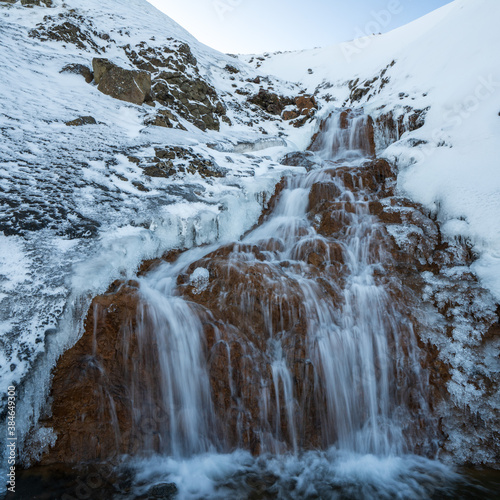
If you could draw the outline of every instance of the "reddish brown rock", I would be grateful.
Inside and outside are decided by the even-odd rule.
[[[301,115],[300,114],[298,111],[294,110],[287,110],[289,111],[284,111],[282,115],[283,120],[288,121],[296,118]]]
[[[326,145],[331,145],[333,158],[339,153],[339,148],[343,150],[349,148],[353,148],[364,152],[367,156],[374,157],[376,152],[374,122],[371,116],[367,115],[363,115],[363,111],[347,109],[341,112],[339,119],[339,130],[331,130],[330,127],[332,118],[332,114],[330,115],[321,122],[317,133],[313,135],[310,145],[308,149],[312,151],[323,151]],[[331,134],[335,134],[335,142],[330,140]]]
[[[312,185],[309,196],[309,206],[308,210],[314,210],[314,206],[315,207],[325,201],[329,201],[334,200],[341,195],[341,191],[335,183],[331,182],[317,182]]]
[[[320,292],[320,296],[337,310],[343,306],[343,285],[346,279],[346,235],[356,229],[356,212],[374,215],[368,252],[373,262],[382,264],[373,271],[376,282],[383,283],[391,304],[403,313],[406,321],[398,327],[398,341],[403,352],[408,352],[410,339],[421,334],[415,306],[423,293],[424,283],[421,272],[430,271],[438,275],[445,266],[467,261],[467,254],[453,251],[443,243],[437,226],[420,207],[402,198],[379,198],[388,195],[384,185],[394,176],[391,167],[385,160],[376,159],[358,167],[340,166],[325,171],[333,180],[313,183],[309,197],[308,215],[317,235],[304,228],[299,234],[308,235],[293,246],[288,260],[273,261],[268,254],[285,251],[283,241],[276,235],[255,243],[235,243],[223,246],[190,265],[177,279],[177,293],[188,300],[202,321],[205,340],[205,355],[216,421],[214,432],[227,449],[242,447],[256,453],[269,448],[266,440],[274,433],[284,451],[291,448],[291,431],[284,402],[284,387],[278,383],[279,399],[274,396],[273,359],[268,348],[279,337],[284,358],[292,373],[293,392],[300,403],[300,424],[297,432],[300,448],[319,448],[324,441],[320,422],[324,402],[317,386],[317,374],[308,359],[306,291],[289,271],[307,276]],[[159,426],[169,421],[161,404],[155,409],[163,415],[159,421],[153,418],[140,423],[134,422],[130,373],[135,371],[142,383],[135,390],[151,394],[154,400],[161,401],[155,354],[157,347],[153,335],[142,338],[140,347],[134,334],[139,304],[136,282],[118,283],[104,295],[96,298],[88,314],[82,339],[59,359],[52,390],[53,416],[44,423],[54,428],[59,437],[55,447],[42,462],[48,464],[110,459],[122,453],[133,453],[147,441],[154,451],[160,447],[160,439],[166,439]],[[447,384],[450,379],[450,367],[442,360],[436,347],[419,339],[422,356],[419,360],[429,377],[428,405],[435,409],[448,397]],[[402,367],[395,374],[399,385],[398,404],[408,407],[417,415],[422,404],[419,381]],[[288,181],[283,178],[258,223],[264,222],[271,213]],[[191,276],[196,268],[206,268],[209,278],[201,289],[191,282]],[[165,260],[174,261],[180,252],[175,251],[158,260],[145,262],[139,273],[146,273]],[[388,224],[398,224],[406,233],[405,243],[398,243],[389,235]],[[408,425],[408,432],[418,442],[420,432],[425,432],[424,418]],[[498,335],[498,325],[492,325],[483,339],[486,344]],[[438,312],[448,319],[456,306],[451,303]],[[491,390],[494,385],[487,380],[475,380]],[[263,406],[263,387],[270,393]],[[342,186],[351,192],[346,197]]]
[[[304,95],[297,97],[295,100],[295,104],[302,114],[306,114],[309,110],[313,109],[317,109],[317,103],[314,97],[315,96],[311,96]],[[306,109],[306,113],[302,113],[305,111]]]
[[[135,324],[138,301],[136,283],[117,282],[110,288],[109,293],[95,298],[86,319],[84,335],[73,348],[65,352],[58,362],[54,375],[51,392],[53,396],[52,415],[44,424],[54,428],[59,436],[55,446],[42,461],[43,465],[55,463],[78,463],[91,460],[112,459],[120,454],[134,452],[140,438],[132,432],[132,417],[130,413],[130,388],[127,383],[129,366],[124,361],[124,349],[128,349],[131,363],[138,356],[136,339],[130,338],[130,345],[126,345],[123,327]]]

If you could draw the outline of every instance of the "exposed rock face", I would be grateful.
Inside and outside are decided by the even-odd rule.
[[[158,111],[155,115],[149,117],[145,120],[145,124],[167,128],[173,128],[176,121],[176,117],[167,109],[163,109]],[[182,127],[179,123],[176,127]]]
[[[280,239],[267,239],[257,244],[233,244],[222,247],[190,265],[178,278],[178,291],[194,304],[205,329],[206,355],[219,441],[229,447],[242,446],[256,453],[278,446],[294,447],[293,436],[298,433],[301,448],[315,448],[325,441],[325,435],[321,425],[323,411],[312,365],[307,362],[308,351],[306,297],[298,282],[291,282],[285,262],[281,268],[269,262],[269,255],[282,249]],[[151,449],[164,449],[164,437],[161,432],[169,418],[161,402],[161,384],[154,374],[159,370],[153,332],[142,338],[140,348],[136,334],[137,317],[148,312],[140,304],[134,283],[117,284],[108,294],[96,298],[89,312],[85,334],[75,347],[64,354],[57,367],[53,387],[53,417],[47,421],[61,437],[43,463],[50,463],[112,458],[120,453],[131,453],[146,442]],[[351,216],[360,205],[369,206],[360,197],[349,203],[341,198],[341,186],[361,195],[366,192],[370,197],[390,194],[391,167],[384,160],[376,160],[362,167],[333,169],[326,173],[335,181],[321,180],[312,185],[309,197],[309,216],[321,238],[299,243],[293,253],[295,262],[307,267],[309,275],[313,276],[325,300],[340,305],[342,301],[340,292],[346,271],[342,240],[350,232]],[[293,373],[293,389],[301,403],[299,427],[292,432],[284,397],[267,399],[266,414],[262,413],[262,384],[273,387],[273,361],[268,356],[268,345],[273,342],[271,332],[289,332],[282,337],[284,352]],[[401,257],[396,246],[381,226],[373,248],[375,258],[383,258],[384,252],[392,252],[407,272],[413,256],[403,253]],[[149,401],[159,401],[147,421],[133,400],[134,391],[151,394]],[[389,267],[378,279],[395,283],[394,294],[401,299],[401,287],[397,278],[399,271]],[[198,267],[208,271],[209,283],[201,286],[190,277]],[[417,408],[417,397],[411,392],[405,395],[406,403]],[[157,151],[157,155],[172,160],[176,151]],[[386,206],[373,205],[382,219]],[[269,205],[272,211],[283,185]],[[133,384],[132,379],[141,381],[143,388]],[[406,297],[405,308],[411,303],[411,297]]]
[[[122,362],[125,349],[132,363],[139,354],[134,340],[123,337],[122,325],[134,325],[138,301],[136,293],[136,284],[115,283],[114,292],[101,296],[94,301],[86,321],[86,333],[75,347],[62,356],[54,375],[53,392],[64,394],[62,398],[57,398],[52,407],[51,425],[61,430],[55,447],[50,454],[45,463],[73,463],[105,458],[112,458],[121,453],[129,453],[134,451],[136,436],[131,434],[132,422],[129,386],[127,382],[129,367]]]
[[[407,132],[411,132],[420,129],[424,124],[426,114],[430,108],[420,109],[414,109],[406,105],[404,108],[396,108],[378,115],[375,121],[375,139],[378,149],[382,149],[396,141],[400,140],[403,134]],[[423,142],[414,142],[411,146],[417,146]]]
[[[96,119],[91,116],[83,116],[71,121],[66,122],[67,127],[68,126],[73,126],[92,125],[97,124]]]
[[[318,106],[314,97],[305,95],[294,98],[282,96],[261,88],[258,93],[248,99],[249,103],[257,105],[267,113],[274,115],[281,115],[282,119],[286,121],[290,121],[294,127],[300,127],[304,125],[308,119],[313,117]]]
[[[158,48],[154,49],[142,43],[134,47],[126,46],[125,50],[130,60],[135,66],[152,74],[153,81],[152,86],[154,100],[166,107],[177,112],[182,117],[186,119],[202,130],[220,130],[220,119],[225,119],[226,109],[218,97],[215,89],[204,80],[200,75],[196,60],[187,44],[172,41],[170,47]]]
[[[229,446],[242,446],[256,453],[270,448],[268,433],[274,428],[282,443],[293,446],[286,406],[276,406],[276,399],[270,397],[264,421],[262,411],[262,383],[273,385],[273,366],[265,353],[271,339],[270,332],[288,332],[283,349],[293,372],[294,390],[301,402],[300,447],[319,447],[325,438],[321,428],[322,405],[316,398],[314,369],[307,363],[306,312],[302,288],[289,282],[289,274],[268,262],[269,252],[282,251],[280,239],[267,239],[258,244],[233,244],[222,247],[190,265],[178,278],[178,291],[196,305],[205,330],[206,354],[219,440]],[[117,283],[106,295],[95,298],[86,321],[86,332],[74,348],[66,352],[58,364],[53,383],[53,415],[45,424],[54,427],[60,438],[43,463],[69,463],[95,459],[110,459],[120,453],[137,452],[146,442],[151,449],[163,449],[165,441],[160,442],[158,433],[168,422],[168,414],[161,404],[160,385],[154,374],[159,368],[154,335],[143,337],[139,348],[136,335],[137,311],[142,311],[135,283]],[[357,167],[338,167],[325,172],[333,179],[316,181],[310,189],[308,214],[316,230],[324,239],[297,246],[293,259],[306,265],[311,276],[315,276],[325,299],[340,306],[342,300],[340,292],[346,269],[342,243],[360,206],[367,206],[380,223],[370,251],[384,263],[376,279],[386,285],[396,305],[404,311],[408,320],[408,336],[414,328],[423,354],[421,365],[429,374],[428,406],[435,412],[450,398],[448,390],[453,370],[430,341],[428,334],[433,328],[421,316],[415,302],[426,287],[426,273],[430,272],[438,279],[444,279],[450,267],[470,262],[467,250],[442,243],[438,226],[418,206],[393,194],[394,175],[390,164],[379,159]],[[132,388],[158,397],[146,420],[134,405]],[[401,403],[418,413],[422,402],[413,382],[406,381],[409,389],[400,395]],[[482,322],[484,346],[495,339],[498,319],[485,312]],[[453,309],[435,302],[452,330],[454,322],[460,321],[459,296]],[[480,298],[482,291],[471,274],[463,286]],[[205,269],[210,279],[201,285],[190,277],[198,268]],[[340,185],[357,194],[350,202],[342,197]],[[269,213],[273,210],[285,183],[269,203]],[[467,417],[457,409],[453,418],[466,423]],[[418,425],[407,432],[419,443]],[[441,445],[446,441],[447,423],[442,423]],[[416,448],[425,454],[435,452],[426,446],[417,444]],[[158,151],[158,156],[174,157],[176,152]],[[143,389],[133,385],[132,378],[144,384]],[[150,269],[157,264],[153,262],[143,268]]]
[[[364,114],[358,110],[346,109],[340,113],[337,119],[336,128],[330,131],[328,128],[331,124],[331,115],[323,120],[320,124],[318,132],[313,136],[311,144],[308,148],[312,151],[327,151],[334,158],[338,155],[349,150],[353,150],[353,145],[356,145],[355,149],[360,153],[367,156],[375,156],[376,151],[374,122],[372,117]]]
[[[312,96],[302,95],[304,96],[300,96],[295,99],[295,103],[297,107],[301,112],[301,114],[306,114],[311,110],[316,108],[317,110],[317,104],[316,99]]]
[[[208,159],[194,153],[192,149],[179,147],[171,147],[169,148],[155,148],[155,157],[146,163],[143,168],[146,175],[152,177],[170,177],[183,173],[198,174],[204,178],[211,177],[224,177],[227,173],[225,169],[216,164],[212,158]]]
[[[106,59],[100,58],[94,58],[92,62],[95,82],[98,86],[99,91],[114,98],[140,105],[150,98],[151,88],[151,75],[144,71],[127,70],[118,66]]]
[[[96,38],[105,41],[111,37],[106,33],[100,33],[96,30],[93,22],[89,19],[77,14],[76,11],[69,11],[57,16],[44,16],[43,22],[38,24],[35,29],[30,30],[29,35],[31,37],[40,39],[42,41],[52,40],[72,44],[82,50],[100,53],[105,50],[93,39]]]
[[[51,1],[53,0],[21,0],[21,4],[26,7],[41,6],[52,7],[53,2]]]
[[[217,116],[221,116],[225,114],[225,109],[221,103],[216,100],[217,96],[216,91],[204,81],[200,79],[191,79],[183,73],[177,72],[170,73],[162,72],[155,77],[154,91],[156,100],[169,107],[175,107],[176,103],[180,103],[186,117],[192,117],[194,123],[199,129],[219,130],[220,125]]]
[[[358,78],[349,82],[348,85],[351,92],[349,97],[344,104],[344,106],[351,105],[351,106],[364,100],[368,101],[385,87],[390,80],[387,74],[390,69],[397,63],[393,61],[388,65],[377,75],[370,79],[362,81]]]
[[[314,160],[314,156],[311,152],[307,152],[297,151],[298,152],[289,153],[282,158],[280,162],[284,165],[291,166],[296,166],[303,167],[307,169],[311,169],[315,164]]]
[[[284,97],[268,91],[262,88],[261,87],[258,94],[248,99],[249,102],[258,106],[270,114],[275,115],[281,115],[285,107],[294,103],[293,98]]]
[[[300,116],[300,114],[298,111],[294,110],[290,110],[288,111],[284,111],[282,116],[283,120],[287,121],[290,120],[294,119]]]

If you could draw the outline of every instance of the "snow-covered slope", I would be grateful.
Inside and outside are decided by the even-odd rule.
[[[259,69],[290,81],[301,82],[311,92],[333,96],[333,106],[363,106],[373,117],[392,108],[410,106],[415,109],[429,109],[423,127],[407,134],[382,154],[399,162],[399,191],[423,204],[438,215],[447,237],[469,239],[481,257],[473,266],[487,288],[500,300],[500,163],[498,151],[500,140],[500,66],[496,63],[500,42],[498,23],[500,16],[500,3],[494,0],[457,0],[410,24],[384,35],[372,35],[362,39],[322,49],[267,55],[264,61],[250,57],[244,58],[259,63]],[[384,70],[387,81],[379,91],[369,93],[355,103],[350,98],[351,89],[345,83],[370,81]],[[407,148],[411,138],[417,147]]]
[[[204,46],[145,0],[55,0],[50,8],[0,2],[0,288],[0,379],[4,388],[12,384],[19,388],[18,428],[21,438],[46,398],[50,371],[59,354],[78,339],[81,322],[92,296],[105,290],[113,280],[133,275],[142,260],[157,257],[172,247],[187,247],[237,237],[254,224],[264,204],[285,169],[275,161],[286,149],[284,140],[271,140],[294,129],[277,120],[272,122],[253,112],[246,104],[248,92],[258,92],[259,85],[246,81],[256,77],[255,71],[242,62]],[[214,88],[227,109],[232,125],[221,122],[221,132],[203,131],[180,116],[177,129],[144,125],[159,106],[139,106],[105,95],[79,75],[60,72],[67,64],[81,64],[91,68],[93,57],[105,57],[123,68],[133,68],[127,49],[137,50],[142,41],[147,47],[175,57],[180,44],[187,43],[195,59],[186,72],[195,72]],[[145,175],[144,167],[155,155],[155,149],[177,146],[211,162],[225,175],[212,177],[178,170],[175,176],[153,177]],[[222,143],[221,151],[231,151],[231,144],[255,142],[265,133],[271,147],[252,154],[220,152],[206,145]],[[67,126],[65,122],[92,115],[96,125]],[[298,86],[276,83],[284,92],[298,93]],[[235,76],[224,68],[229,64],[239,73]],[[235,88],[245,88],[246,94],[232,94]]]

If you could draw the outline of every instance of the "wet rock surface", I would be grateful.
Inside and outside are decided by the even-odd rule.
[[[60,393],[65,395],[53,403],[50,424],[62,431],[50,455],[42,461],[43,465],[58,463],[74,464],[92,460],[112,459],[123,453],[131,453],[136,451],[138,435],[132,432],[132,410],[130,386],[127,382],[130,366],[122,362],[126,351],[132,365],[139,354],[135,343],[129,344],[129,339],[123,336],[122,321],[124,326],[128,324],[133,327],[138,303],[136,283],[115,283],[109,294],[97,298],[94,302],[86,322],[86,333],[71,351],[71,355],[63,355],[54,374],[52,393]]]
[[[391,166],[383,160],[375,160],[356,167],[343,166],[324,171],[310,187],[307,212],[317,236],[308,238],[306,226],[299,230],[289,258],[280,261],[278,255],[285,250],[283,236],[250,243],[241,243],[224,246],[189,265],[179,276],[177,282],[179,293],[193,304],[204,327],[205,354],[214,410],[217,422],[213,430],[221,443],[230,448],[240,446],[257,453],[270,449],[282,449],[297,446],[303,449],[316,448],[337,437],[325,431],[323,400],[325,396],[315,383],[318,368],[309,362],[308,322],[311,314],[307,309],[308,298],[299,277],[304,272],[320,298],[341,309],[344,300],[342,291],[348,276],[345,247],[360,210],[368,213],[369,201],[376,195],[390,194]],[[64,354],[55,373],[53,388],[53,416],[44,424],[52,426],[61,437],[42,463],[71,463],[76,459],[110,459],[119,454],[139,450],[144,443],[158,452],[168,444],[160,431],[169,419],[167,407],[162,406],[161,386],[152,374],[159,369],[154,332],[146,331],[138,349],[136,315],[141,308],[134,284],[117,284],[118,289],[95,299],[86,322],[86,332],[76,346]],[[399,305],[404,300],[405,314],[416,322],[410,310],[413,301],[412,290],[401,286],[402,279],[413,274],[416,291],[423,285],[414,264],[414,255],[400,251],[382,225],[374,219],[375,229],[371,246],[372,258],[385,263],[376,279],[385,282]],[[277,385],[273,343],[278,340],[292,375],[292,388],[287,388],[286,381],[274,388],[281,396],[266,398],[266,410],[263,415],[262,387]],[[131,388],[149,393],[149,402],[158,401],[147,419],[132,398]],[[301,407],[296,425],[291,423],[285,390],[293,390]],[[412,389],[398,396],[418,414],[421,410],[418,395]],[[200,268],[209,278],[196,282],[190,277]],[[276,207],[285,189],[285,183],[269,206]],[[140,374],[142,388],[134,385],[130,378]],[[167,158],[177,152],[165,150],[156,153]],[[385,205],[376,205],[378,216],[385,214]],[[272,208],[261,224],[272,218]],[[418,427],[411,430],[412,436],[418,436]],[[99,436],[98,442],[87,436]],[[351,193],[346,200],[343,193]],[[136,422],[134,415],[142,415]]]
[[[339,152],[356,151],[363,156],[375,156],[376,150],[374,122],[372,117],[359,110],[345,109],[336,118],[338,127],[335,134],[331,134],[327,133],[327,128],[332,119],[333,113],[319,123],[319,130],[314,134],[310,145],[308,149],[311,151],[320,151],[335,157]]]

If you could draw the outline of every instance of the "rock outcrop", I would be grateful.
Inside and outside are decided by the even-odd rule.
[[[205,158],[198,154],[194,153],[192,149],[175,146],[166,148],[155,148],[155,157],[140,164],[144,169],[144,174],[150,177],[171,177],[185,173],[194,174],[198,174],[204,178],[217,178],[224,177],[227,173],[226,169],[221,167],[211,158]]]
[[[277,398],[268,398],[266,414],[262,415],[262,386],[273,386],[273,366],[267,354],[272,332],[283,332],[284,352],[293,373],[293,390],[301,402],[299,435],[301,448],[317,448],[324,440],[320,423],[323,410],[317,398],[314,369],[307,361],[307,301],[299,284],[291,281],[284,262],[281,268],[269,262],[269,256],[281,249],[281,240],[270,238],[252,246],[240,243],[224,246],[190,265],[178,278],[178,292],[194,304],[205,327],[206,358],[217,425],[218,439],[229,447],[242,446],[256,453],[269,448],[271,433],[285,446],[292,446],[292,435],[283,396],[278,399],[282,406],[276,406]],[[140,347],[137,339],[136,318],[147,313],[140,304],[135,282],[115,284],[106,294],[95,299],[87,317],[85,334],[77,344],[63,355],[56,369],[52,391],[53,415],[45,424],[54,427],[60,438],[43,463],[110,459],[121,453],[137,452],[145,443],[157,451],[161,447],[159,431],[169,418],[161,402],[161,384],[155,376],[159,361],[153,333],[143,334]],[[342,240],[349,234],[352,214],[361,206],[371,206],[381,221],[395,209],[377,202],[375,198],[391,196],[392,169],[385,160],[376,160],[357,167],[341,167],[327,172],[333,181],[319,181],[313,184],[309,196],[309,217],[321,238],[299,243],[293,253],[295,262],[305,266],[326,300],[333,304],[342,303],[341,290],[346,271]],[[395,257],[384,264],[387,268],[377,279],[384,281],[411,317],[411,295],[401,291],[403,277],[413,276],[416,291],[422,284],[414,263],[419,252],[401,252],[382,224],[373,243],[374,258],[387,259],[387,252]],[[132,393],[138,390],[153,396],[147,401],[158,401],[147,421]],[[190,277],[199,268],[205,269],[210,280],[201,286]],[[357,195],[350,203],[342,198],[340,186]],[[166,161],[175,159],[177,151],[156,151]],[[417,397],[410,392],[403,397],[412,399],[417,409]],[[133,385],[131,377],[143,384],[143,389]],[[365,195],[374,200],[370,205],[362,199]],[[269,208],[276,206],[271,199]]]
[[[178,278],[178,292],[192,303],[205,328],[205,353],[217,426],[218,439],[229,447],[241,446],[259,454],[278,438],[283,446],[292,447],[292,434],[283,397],[268,399],[264,418],[262,411],[262,386],[273,386],[273,364],[266,353],[272,338],[269,332],[282,332],[284,354],[293,373],[293,390],[301,404],[298,433],[301,448],[318,448],[324,440],[320,425],[322,409],[317,396],[314,370],[307,360],[306,299],[301,288],[289,280],[285,264],[281,268],[270,264],[269,255],[283,250],[281,240],[272,238],[253,244],[240,243],[223,246],[190,265]],[[444,281],[451,267],[469,263],[470,255],[463,248],[443,243],[438,227],[420,207],[394,194],[394,171],[385,160],[377,159],[357,167],[345,166],[324,171],[331,178],[313,183],[309,196],[309,217],[320,238],[298,244],[288,265],[304,265],[322,291],[324,299],[340,307],[346,266],[343,244],[360,207],[368,207],[376,225],[370,252],[383,263],[375,276],[393,298],[393,306],[402,310],[409,323],[400,326],[400,342],[405,343],[416,333],[422,354],[420,364],[429,374],[428,406],[434,413],[450,399],[448,389],[454,370],[430,341],[429,332],[437,327],[426,324],[416,305],[426,286],[427,272]],[[108,460],[122,453],[137,453],[146,443],[154,450],[164,449],[166,437],[160,431],[168,422],[168,412],[161,402],[161,384],[154,374],[160,367],[152,331],[138,343],[136,328],[137,314],[145,314],[135,282],[117,283],[106,294],[95,299],[87,317],[84,337],[61,357],[54,375],[52,416],[44,423],[56,429],[59,439],[42,463],[72,463],[87,460]],[[416,380],[400,380],[408,389],[401,392],[401,402],[422,419],[422,398]],[[435,296],[426,307],[436,307],[452,333],[460,309],[460,297],[452,308]],[[421,454],[433,454],[437,448],[427,445],[419,432],[426,423],[422,420],[418,426],[409,423],[408,432]],[[132,379],[144,385],[133,389],[152,395],[149,401],[157,401],[145,418],[131,391]],[[483,343],[492,342],[496,333],[495,319],[485,312],[477,327],[484,329]],[[473,296],[481,297],[481,289],[471,274],[465,285]],[[260,223],[270,216],[284,187],[283,182]],[[164,161],[171,161],[181,152],[165,150],[156,152]],[[447,423],[443,423],[437,441],[446,448]],[[201,267],[209,278],[202,282],[190,278]],[[344,188],[355,195],[350,201],[341,195]],[[143,266],[144,271],[156,267],[156,261]],[[466,423],[467,413],[453,417]],[[401,372],[408,378],[411,370]]]
[[[120,67],[108,60],[103,58],[94,58],[92,63],[94,74],[94,81],[98,86],[98,90],[105,94],[117,99],[141,105],[147,100],[151,100],[151,75],[145,71],[128,70]]]
[[[66,122],[67,127],[68,126],[76,126],[89,125],[93,125],[97,124],[96,119],[91,116],[83,116],[74,120]]]
[[[53,1],[51,0],[20,0],[21,5],[25,7],[31,8],[35,6],[52,7],[53,5]],[[0,6],[3,3],[13,4],[17,2],[19,0],[0,0]]]
[[[220,130],[220,120],[226,121],[226,108],[220,100],[215,89],[201,77],[196,59],[187,44],[171,40],[171,45],[160,48],[151,48],[142,43],[134,47],[128,46],[124,48],[129,59],[137,68],[150,72],[152,76],[152,96],[155,101],[170,110],[175,112],[202,130]]]

